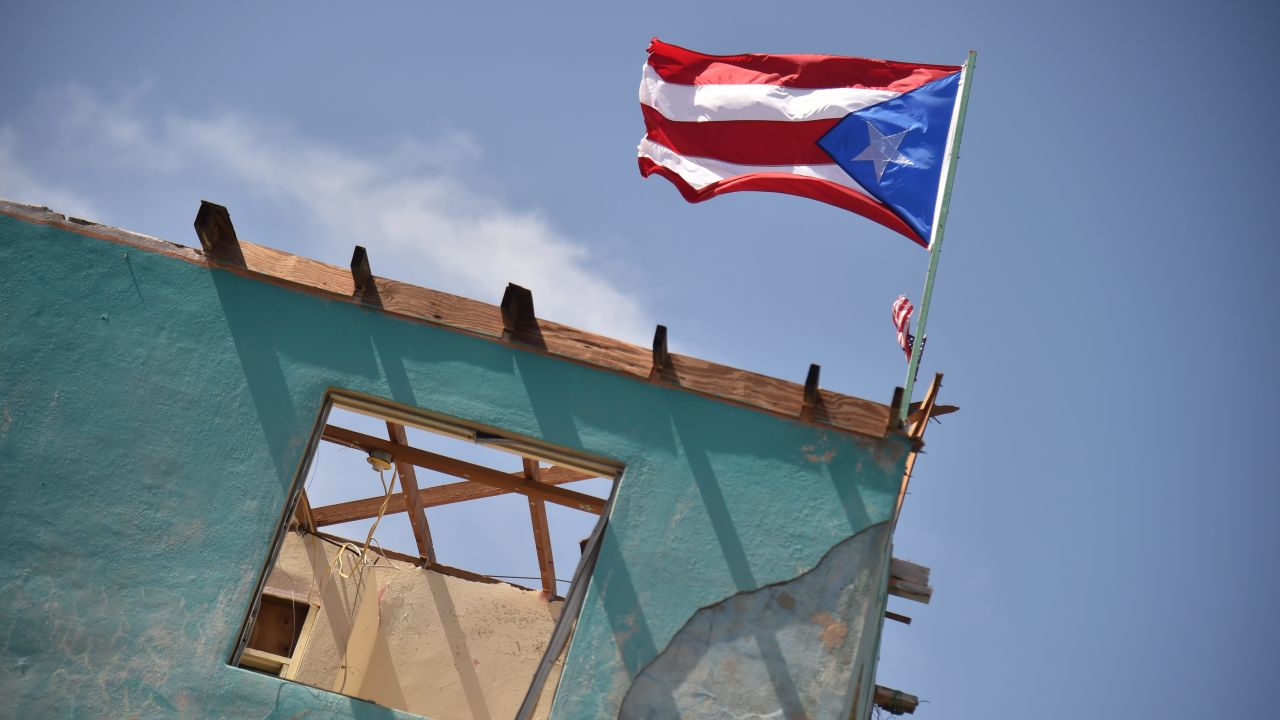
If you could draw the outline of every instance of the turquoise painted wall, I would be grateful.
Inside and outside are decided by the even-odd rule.
[[[890,517],[907,449],[900,436],[871,442],[465,335],[385,316],[377,312],[56,228],[0,216],[0,534],[8,554],[0,569],[0,697],[22,717],[237,717],[382,718],[403,716],[372,705],[231,667],[226,662],[328,387],[348,388],[620,460],[627,465],[557,698],[556,717],[593,719],[615,715],[632,678],[656,658],[699,609],[813,569],[836,544]]]

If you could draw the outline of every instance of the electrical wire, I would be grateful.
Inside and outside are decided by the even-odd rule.
[[[386,481],[385,472],[379,468],[378,472],[384,491],[383,501],[375,518],[367,533],[366,539],[353,560],[349,571],[346,566],[345,552],[349,551],[354,552],[355,545],[349,542],[341,544],[330,566],[331,572],[336,572],[344,579],[349,579],[366,566],[376,565],[379,558],[391,563],[384,553],[380,543],[374,535],[388,507],[391,498],[394,493],[395,484],[398,477],[398,467],[393,466],[390,484]],[[369,550],[372,544],[377,546],[377,552],[373,554],[373,559],[371,563]]]

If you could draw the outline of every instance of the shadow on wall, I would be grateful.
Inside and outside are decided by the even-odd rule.
[[[458,613],[444,577],[430,573],[428,580],[442,630],[450,648],[453,650],[452,657],[471,717],[475,720],[493,720],[484,695],[484,690],[474,666],[478,663],[471,655],[467,636],[459,624]]]
[[[312,300],[271,285],[241,277],[227,270],[213,269],[210,273],[239,358],[248,390],[281,487],[287,493],[294,481],[298,466],[309,440],[314,420],[323,404],[322,392],[306,399],[307,407],[299,409],[295,403],[281,358],[300,365],[369,378],[378,376],[377,364],[367,337],[346,331],[334,313],[322,324],[318,316],[302,305]]]

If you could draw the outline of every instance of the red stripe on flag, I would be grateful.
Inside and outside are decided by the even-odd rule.
[[[744,120],[709,122],[681,122],[669,120],[652,107],[641,104],[648,138],[682,155],[712,158],[730,163],[753,165],[797,165],[830,164],[834,161],[816,142],[837,123],[838,119],[797,122]]]
[[[921,238],[895,214],[869,196],[827,180],[784,173],[753,173],[711,183],[699,190],[690,185],[675,172],[656,163],[645,157],[638,157],[639,169],[643,177],[656,174],[671,181],[689,203],[697,203],[726,193],[742,191],[761,191],[792,195],[817,200],[862,215],[899,233],[927,249],[927,241]]]
[[[649,47],[649,64],[665,81],[690,85],[727,84],[764,84],[800,88],[862,87],[906,92],[960,70],[960,66],[915,64],[873,59],[821,55],[787,54],[782,55],[752,54],[717,56],[700,53],[666,43],[654,38]]]

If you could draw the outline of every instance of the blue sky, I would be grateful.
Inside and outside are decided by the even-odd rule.
[[[231,3],[8,3],[0,32],[0,194],[192,245],[192,220],[202,197],[227,205],[243,238],[342,264],[355,244],[368,246],[374,272],[496,302],[508,280],[533,288],[539,315],[645,343],[657,321],[669,325],[671,349],[799,381],[812,361],[822,364],[824,387],[886,402],[905,373],[889,320],[889,304],[902,291],[918,299],[927,257],[919,247],[857,216],[795,198],[746,193],[688,206],[665,181],[639,179],[633,153],[642,130],[635,89],[650,36],[709,52],[815,52],[958,64],[972,47],[979,60],[921,378],[945,371],[943,399],[964,409],[932,428],[896,539],[897,554],[933,567],[934,604],[894,606],[916,622],[886,627],[879,682],[922,696],[921,718],[1275,717],[1265,690],[1275,671],[1279,474],[1267,456],[1277,430],[1277,321],[1269,301],[1277,258],[1272,218],[1279,150],[1270,132],[1279,103],[1266,69],[1277,65],[1277,11],[1267,3],[1114,2],[838,3],[654,2],[641,4]]]

